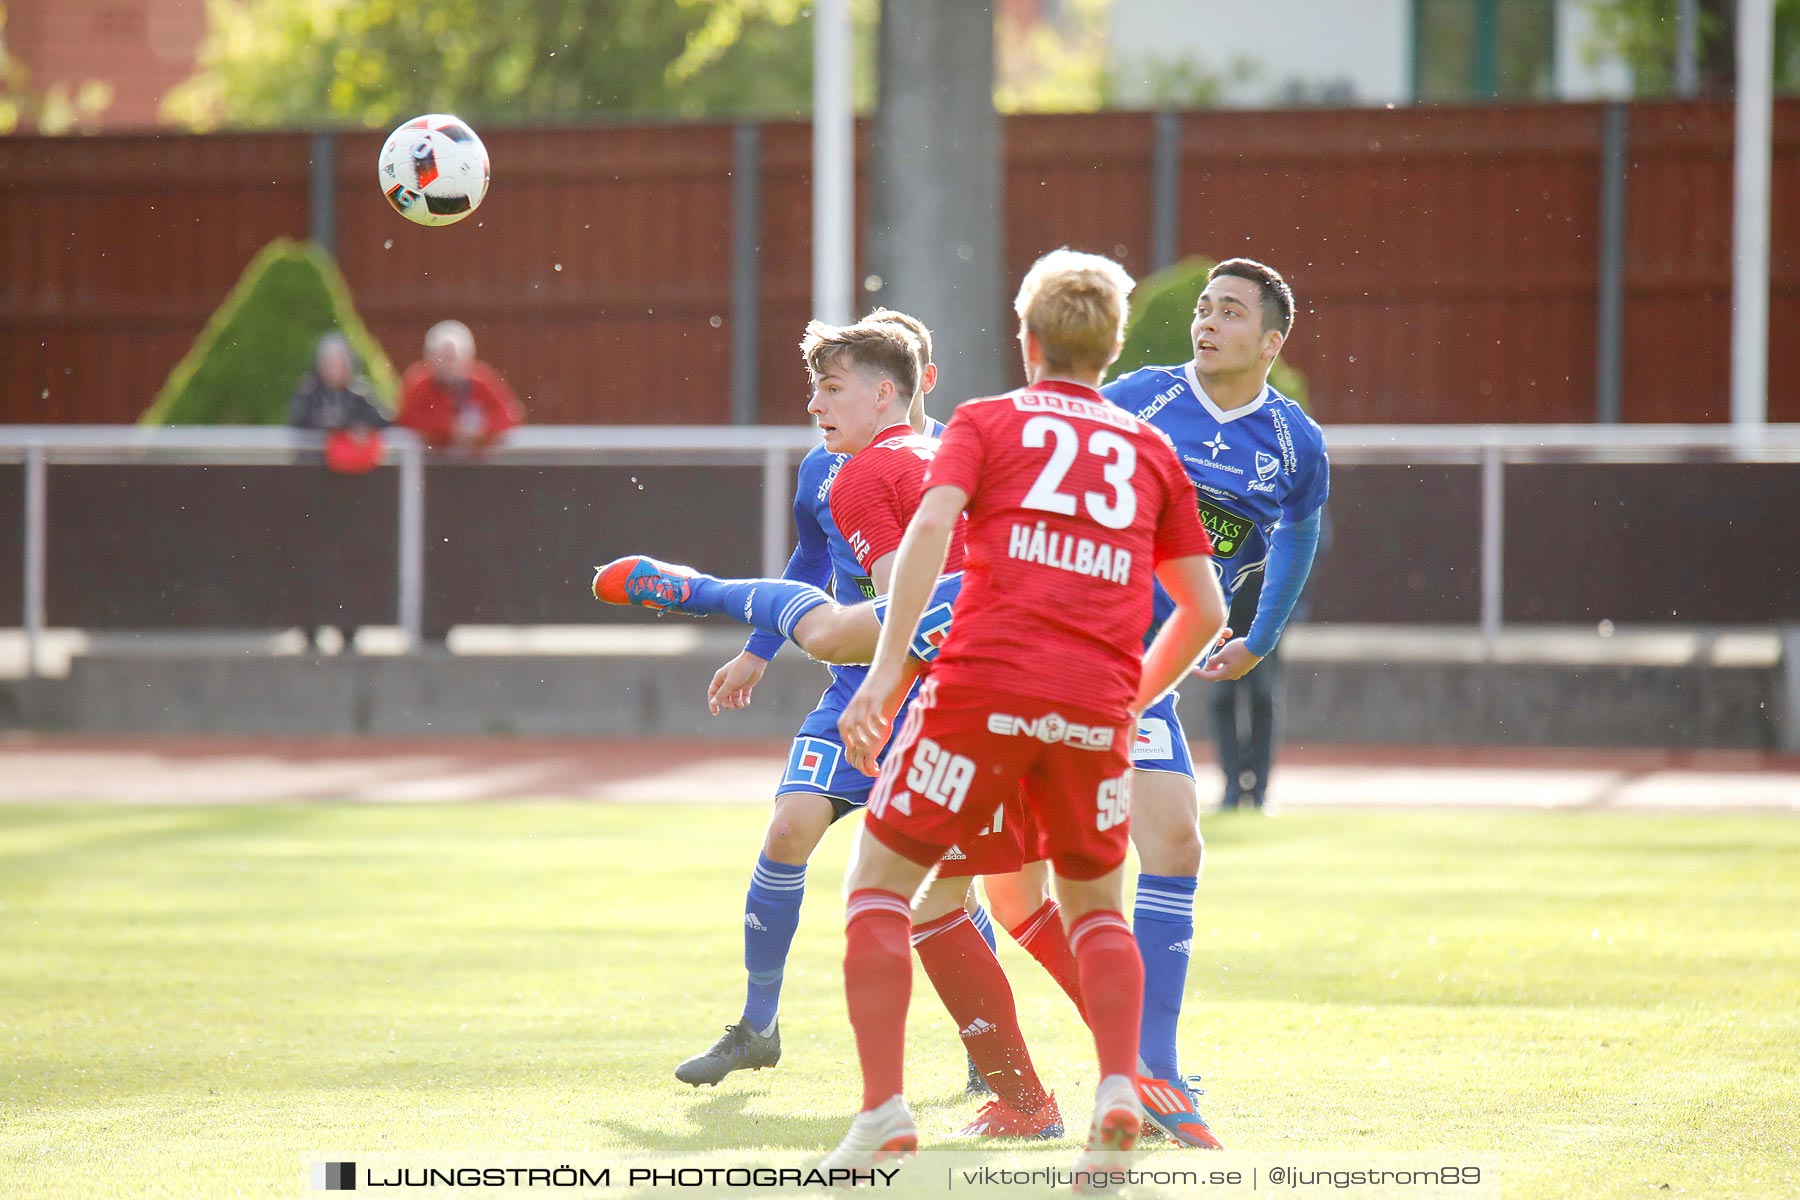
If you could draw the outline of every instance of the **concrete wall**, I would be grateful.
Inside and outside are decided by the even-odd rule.
[[[74,660],[68,678],[0,683],[0,727],[96,733],[169,733],[780,738],[790,736],[827,683],[823,671],[790,651],[773,664],[750,711],[711,718],[702,707],[706,684],[723,656],[590,657],[90,657]],[[1800,700],[1783,700],[1783,690],[1795,691],[1779,667],[1677,666],[1438,662],[1373,663],[1299,659],[1285,665],[1289,743],[1800,749]],[[1183,690],[1183,720],[1195,742],[1208,739],[1204,684]]]

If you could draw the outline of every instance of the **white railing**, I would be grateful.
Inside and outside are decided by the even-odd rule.
[[[1509,463],[1557,461],[1636,462],[1740,461],[1800,463],[1800,424],[1742,429],[1726,425],[1345,426],[1327,428],[1329,451],[1337,463],[1472,464],[1481,466],[1480,628],[1490,656],[1500,637],[1503,610],[1504,468]],[[0,426],[0,460],[24,462],[23,616],[29,671],[38,672],[40,640],[46,625],[47,469],[51,463],[169,462],[223,465],[282,464],[321,449],[321,435],[269,427]],[[593,464],[650,459],[677,464],[759,462],[762,468],[761,561],[765,575],[778,575],[790,550],[789,471],[818,439],[815,430],[802,426],[526,426],[511,432],[504,443],[481,453],[482,460],[508,464]],[[389,430],[387,462],[399,468],[397,523],[397,622],[409,647],[419,642],[424,586],[424,447],[410,432]]]

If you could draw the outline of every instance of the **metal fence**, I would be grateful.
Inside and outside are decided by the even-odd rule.
[[[360,588],[367,601],[344,609],[359,623],[395,623],[415,648],[427,623],[533,624],[595,619],[589,602],[574,603],[589,546],[678,552],[731,573],[778,575],[790,550],[793,470],[817,434],[804,427],[540,427],[520,429],[478,461],[429,455],[409,433],[392,431],[381,488],[360,495],[355,535],[370,552],[343,562],[321,552],[292,514],[325,506],[353,482],[326,476],[318,464],[319,436],[276,428],[0,427],[0,506],[15,503],[16,525],[0,509],[0,553],[21,565],[18,615],[35,672],[44,629],[92,622],[123,629],[175,620],[184,627],[302,624],[307,607],[260,607],[239,596],[197,612],[183,593],[157,595],[157,580],[219,572],[220,552],[243,570],[214,583],[226,592],[265,588],[325,603]],[[1714,426],[1343,426],[1327,430],[1334,468],[1335,549],[1315,577],[1321,619],[1365,622],[1408,619],[1477,625],[1491,651],[1507,622],[1568,620],[1571,614],[1616,611],[1624,621],[1785,624],[1800,617],[1800,425],[1748,430]],[[438,595],[485,588],[529,576],[527,604],[508,592],[486,607]],[[446,582],[427,578],[432,555],[454,539],[464,559],[439,559]],[[239,509],[229,529],[207,524],[194,508]],[[274,492],[254,482],[272,474],[285,485]],[[428,596],[442,618],[427,622]],[[432,508],[450,515],[434,527]]]

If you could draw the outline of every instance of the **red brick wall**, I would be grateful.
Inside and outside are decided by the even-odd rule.
[[[160,124],[159,111],[164,96],[191,73],[206,30],[205,0],[8,0],[6,26],[7,45],[28,71],[33,92],[41,94],[58,85],[70,95],[91,79],[111,84],[113,102],[98,116],[83,121],[81,128],[99,130],[140,129]]]

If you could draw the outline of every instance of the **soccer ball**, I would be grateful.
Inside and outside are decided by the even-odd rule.
[[[423,226],[449,225],[466,218],[481,204],[489,187],[489,160],[487,151],[473,130],[456,116],[433,113],[410,120],[398,127],[384,143],[378,161],[378,177],[383,194],[398,214]]]

